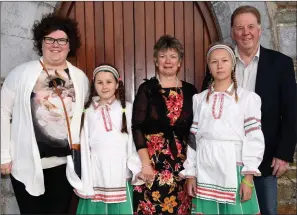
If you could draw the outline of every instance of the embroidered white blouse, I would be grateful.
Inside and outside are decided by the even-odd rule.
[[[188,146],[187,159],[184,164],[185,169],[179,173],[183,177],[196,177],[198,186],[208,184],[212,191],[216,186],[220,192],[226,187],[226,192],[232,190],[234,198],[237,188],[236,165],[243,165],[241,174],[249,174],[260,175],[258,168],[262,160],[264,152],[264,137],[261,128],[261,98],[256,94],[239,87],[237,91],[239,99],[236,104],[234,92],[232,96],[233,84],[224,93],[212,91],[209,97],[209,103],[206,102],[207,90],[193,96],[193,109],[194,115],[191,133],[195,135],[196,143],[196,147],[192,147]],[[226,202],[226,199],[217,199],[218,202]],[[235,198],[229,201],[234,202]],[[203,196],[207,199],[209,197]]]
[[[126,111],[128,133],[121,133],[122,121],[122,107],[119,101],[115,100],[112,104],[108,105],[98,106],[98,103],[93,101],[93,104],[87,109],[83,128],[81,136],[81,149],[82,171],[82,179],[75,182],[69,173],[67,175],[70,182],[73,186],[77,195],[83,198],[89,198],[93,201],[102,201],[106,203],[114,203],[126,201],[126,181],[132,177],[131,170],[134,174],[134,178],[141,170],[141,162],[136,151],[133,141],[131,130],[132,107],[131,103],[126,102]]]

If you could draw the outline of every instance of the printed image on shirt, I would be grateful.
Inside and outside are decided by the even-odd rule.
[[[75,102],[75,93],[73,83],[70,77],[68,68],[65,70],[49,70],[50,78],[48,76],[46,72],[42,71],[36,83],[31,95],[31,106],[34,128],[36,139],[38,143],[39,149],[50,146],[51,147],[65,147],[69,145],[68,140],[68,131],[63,106],[61,100],[57,94],[56,95],[53,79],[56,81],[58,88],[62,93],[62,97],[64,101],[70,122],[73,115],[73,110]]]

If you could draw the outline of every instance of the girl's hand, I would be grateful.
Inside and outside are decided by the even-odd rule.
[[[142,169],[141,176],[142,174],[142,179],[145,181],[154,181],[155,175],[155,171],[151,164],[143,164]]]
[[[252,187],[251,187],[242,181],[240,187],[240,194],[241,202],[244,202],[250,200],[252,195]],[[253,175],[246,175],[244,179],[248,184],[253,185]]]
[[[196,178],[187,178],[186,180],[187,192],[189,196],[196,197]]]
[[[1,174],[6,175],[6,174],[10,174],[11,172],[11,168],[12,164],[10,161],[9,163],[1,164]]]

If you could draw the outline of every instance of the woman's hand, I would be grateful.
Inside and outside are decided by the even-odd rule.
[[[8,163],[2,164],[1,165],[1,174],[6,175],[6,174],[10,174],[11,172],[11,165],[12,167],[11,162]]]
[[[141,174],[141,178],[145,181],[154,181],[155,175],[155,171],[151,164],[143,164]]]
[[[189,196],[196,197],[196,178],[187,178],[186,180],[187,192]]]
[[[250,200],[252,195],[252,187],[248,185],[252,185],[253,187],[253,175],[246,175],[244,179],[247,183],[244,183],[242,180],[240,187],[240,194],[241,202],[244,202]]]

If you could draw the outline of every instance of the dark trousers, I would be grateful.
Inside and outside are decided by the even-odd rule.
[[[19,208],[21,214],[67,214],[69,211],[71,201],[73,194],[73,189],[69,183],[66,177],[66,164],[55,167],[43,170],[45,187],[45,194],[38,196],[33,196],[28,193],[25,189],[24,184],[17,180],[11,175],[11,180],[14,191]]]
[[[263,215],[276,215],[277,213],[277,177],[270,175],[272,176],[266,176],[254,177],[254,182],[258,199],[259,204],[261,213]]]

